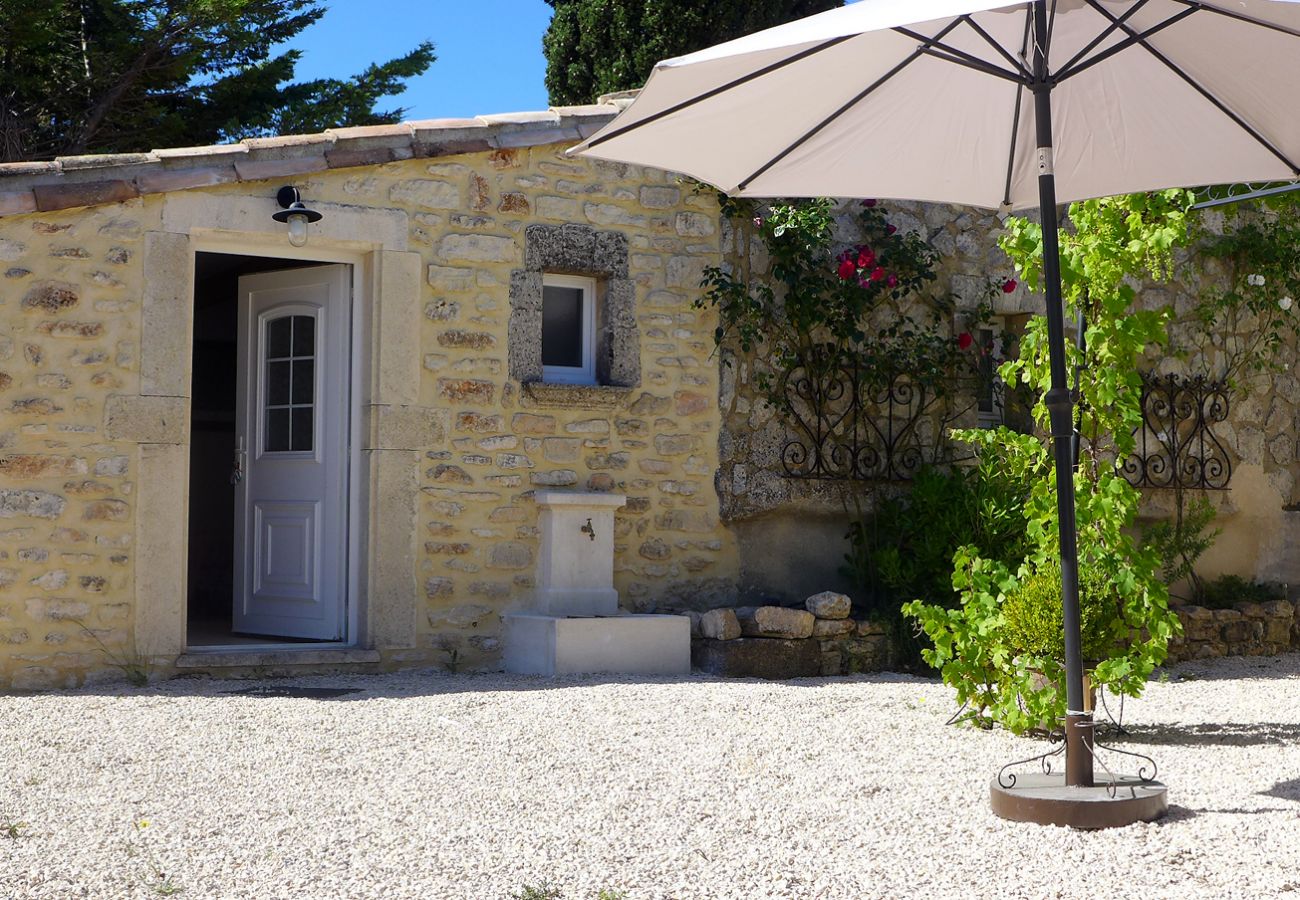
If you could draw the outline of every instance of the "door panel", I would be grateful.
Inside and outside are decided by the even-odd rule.
[[[236,489],[236,562],[233,623],[236,631],[263,635],[328,640],[344,639],[347,544],[348,325],[350,312],[350,268],[334,265],[242,276],[240,280],[238,442],[244,453],[243,477]]]

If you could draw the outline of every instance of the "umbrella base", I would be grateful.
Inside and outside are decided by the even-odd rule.
[[[1012,787],[1002,787],[996,778],[990,784],[991,807],[995,815],[1008,820],[1085,829],[1121,827],[1140,822],[1152,822],[1167,812],[1167,788],[1163,783],[1122,776],[1111,782],[1100,782],[1094,787],[1066,786],[1064,774],[1019,774]]]

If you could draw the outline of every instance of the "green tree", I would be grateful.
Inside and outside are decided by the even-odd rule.
[[[546,84],[552,105],[590,104],[601,94],[642,87],[655,63],[843,5],[843,0],[546,0],[555,12],[542,42],[547,62]]]
[[[320,19],[327,10],[316,0],[0,0],[0,162],[87,153],[144,151],[156,147],[211,143],[260,135],[399,121],[404,109],[375,109],[381,99],[399,93],[404,80],[423,73],[435,59],[432,43],[424,42],[402,57],[374,65],[352,78],[292,82],[300,51],[274,49]]]

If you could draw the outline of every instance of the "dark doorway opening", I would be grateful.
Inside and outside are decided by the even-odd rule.
[[[187,643],[191,647],[290,642],[294,639],[236,634],[232,628],[235,554],[234,487],[232,480],[236,447],[236,410],[238,383],[238,279],[245,274],[317,266],[318,262],[202,252],[196,254],[192,362],[187,588]]]

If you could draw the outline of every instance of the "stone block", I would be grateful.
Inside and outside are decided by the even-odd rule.
[[[516,614],[503,616],[504,663],[507,672],[548,676],[571,674],[681,675],[690,673],[691,660],[690,620],[683,615],[624,615],[576,618]]]
[[[1222,625],[1222,632],[1223,640],[1229,644],[1243,644],[1262,640],[1264,633],[1264,622],[1257,620],[1243,619],[1234,621],[1230,621]]]
[[[864,620],[856,622],[856,631],[858,635],[867,637],[882,636],[886,634],[886,628],[884,624],[873,620]]]
[[[847,619],[819,619],[815,620],[812,636],[816,638],[829,638],[852,634],[856,629],[857,623]]]
[[[193,315],[191,293],[193,284],[194,259],[188,235],[150,231],[145,237],[141,327],[140,394],[149,396],[180,397],[189,396]]]
[[[714,640],[726,641],[736,639],[741,636],[741,627],[733,609],[721,608],[708,611],[700,617],[700,629],[702,637]]]
[[[744,637],[728,641],[702,640],[692,646],[692,665],[704,673],[726,677],[752,677],[775,680],[805,677],[820,677],[822,670],[822,654],[816,641]]]
[[[847,619],[851,611],[851,600],[847,595],[829,591],[824,591],[807,598],[805,602],[806,609],[819,619],[838,620]]]
[[[1188,641],[1204,641],[1216,639],[1218,635],[1218,627],[1211,610],[1195,606],[1179,607],[1176,612],[1183,625],[1185,635]]]
[[[884,635],[874,635],[851,640],[844,645],[845,670],[851,674],[855,673],[881,671],[889,664],[889,645]]]
[[[110,397],[105,407],[104,430],[108,439],[130,441],[138,443],[181,444],[185,442],[188,431],[189,404],[185,398],[160,396],[156,397],[116,395]]]
[[[812,636],[815,618],[812,614],[804,610],[772,606],[737,608],[736,613],[743,635],[750,637],[764,637],[794,639],[804,639]]]

